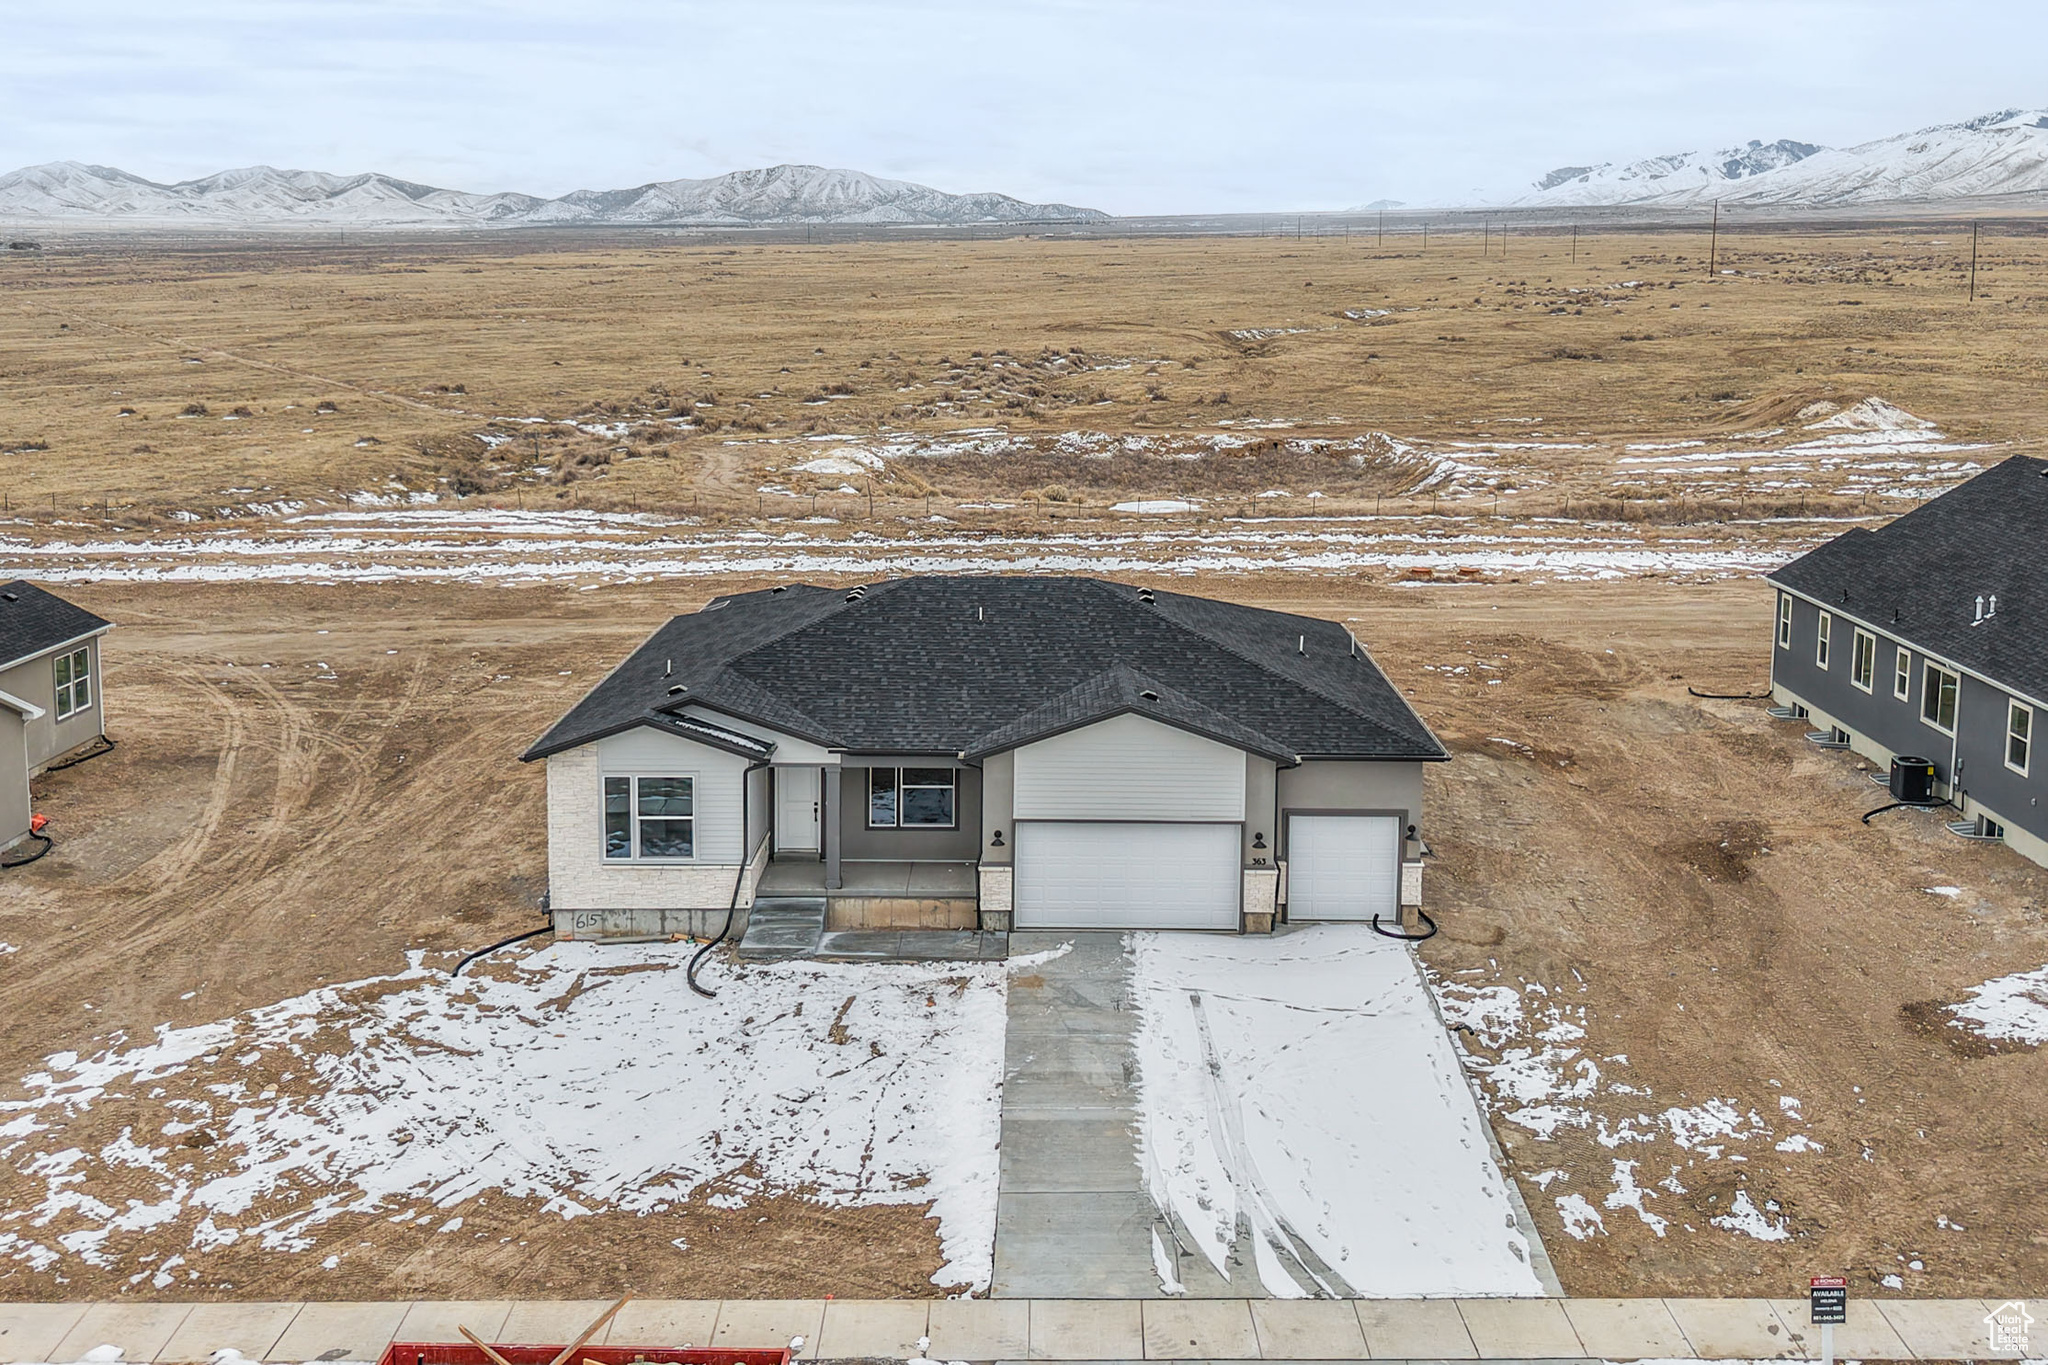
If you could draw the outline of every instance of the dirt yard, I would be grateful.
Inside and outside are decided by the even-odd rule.
[[[1456,753],[1431,779],[1429,899],[1444,928],[1423,955],[1454,991],[1513,986],[1527,1017],[1460,1033],[1482,1069],[1520,1051],[1537,1059],[1489,1075],[1495,1126],[1571,1293],[1777,1293],[1816,1268],[1901,1277],[1905,1293],[2001,1295],[2048,1292],[2048,1242],[2037,1222],[2048,1107],[2036,1052],[1989,1049],[1938,1013],[1979,981],[2048,962],[2048,874],[2000,848],[1965,844],[1920,814],[1856,823],[1880,795],[1850,758],[1814,750],[1752,703],[1696,701],[1685,690],[1750,692],[1763,682],[1767,600],[1756,583],[1402,587],[1264,577],[1169,583],[1350,621]],[[408,948],[440,961],[535,924],[543,877],[541,773],[516,763],[518,750],[657,621],[733,583],[564,589],[421,586],[113,586],[75,594],[121,624],[107,652],[113,753],[37,784],[57,849],[0,882],[0,976],[12,1025],[0,1038],[0,1077],[27,1077],[51,1054],[149,1038],[160,1025],[199,1025],[327,985],[401,970]],[[731,1210],[699,1204],[657,1217],[574,1218],[486,1192],[442,1212],[464,1219],[459,1238],[370,1215],[330,1223],[322,1243],[351,1249],[343,1269],[249,1244],[183,1253],[204,1274],[162,1292],[235,1298],[440,1296],[925,1294],[940,1260],[934,1225],[917,1207],[832,1211],[791,1192]],[[114,1143],[152,1108],[105,1105],[15,1147],[0,1175],[0,1232],[59,1238],[67,1216],[35,1229],[22,1220],[52,1188],[31,1156]],[[18,1257],[0,1259],[0,1296],[161,1292],[134,1272],[141,1232],[39,1271]],[[1551,1067],[1544,1101],[1586,1116],[1531,1128],[1531,1077]],[[1575,1238],[1558,1199],[1584,1197],[1605,1227]]]

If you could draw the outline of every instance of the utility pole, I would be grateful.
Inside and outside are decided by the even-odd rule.
[[[1576,245],[1578,238],[1578,226],[1575,222],[1572,228],[1571,251],[1571,262],[1575,264],[1576,258]]]
[[[1713,204],[1713,216],[1710,228],[1710,248],[1709,271],[1710,278],[1715,275],[1717,260],[1718,214],[1718,199]]]
[[[1383,248],[1384,242],[1384,209],[1378,212],[1378,224],[1376,248]]]
[[[1427,222],[1422,225],[1423,243],[1423,250],[1426,254],[1428,247],[1428,236],[1429,226]]]
[[[1977,278],[1979,221],[1973,220],[1972,227],[1972,243],[1969,285],[1969,302],[1974,303]]]

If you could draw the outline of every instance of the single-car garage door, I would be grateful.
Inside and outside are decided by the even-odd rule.
[[[1028,821],[1016,825],[1014,907],[1016,928],[1177,929],[1237,930],[1241,882],[1241,828],[1240,824]]]
[[[1377,815],[1290,815],[1288,825],[1287,878],[1288,920],[1369,920],[1376,915],[1391,921],[1399,917],[1400,818]]]

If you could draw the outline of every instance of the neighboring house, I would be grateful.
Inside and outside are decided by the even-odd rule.
[[[101,740],[104,730],[100,677],[100,641],[113,624],[32,584],[19,580],[0,586],[0,848],[12,847],[30,831],[29,779],[51,764]]]
[[[1875,531],[1855,528],[1768,576],[1778,590],[1772,668],[1772,695],[1827,729],[1826,737],[1888,767],[1895,756],[1925,758],[1936,767],[1940,794],[1958,807],[1957,832],[2001,840],[2035,861],[2048,865],[2048,756],[2040,753],[2040,728],[2048,718],[2048,461],[2016,456]]]
[[[1422,767],[1449,755],[1343,626],[1320,620],[1080,577],[921,577],[845,589],[800,585],[724,597],[666,624],[533,745],[524,759],[547,761],[550,902],[558,931],[573,937],[704,934],[759,895],[824,895],[832,927],[1268,929],[1274,919],[1396,919],[1419,900]]]

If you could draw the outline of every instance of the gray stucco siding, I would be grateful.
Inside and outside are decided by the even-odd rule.
[[[0,847],[10,847],[28,834],[32,809],[26,760],[25,735],[25,718],[11,707],[0,706]]]
[[[26,758],[31,772],[104,734],[102,699],[101,637],[92,637],[18,662],[0,672],[0,690],[43,709],[44,715],[25,724]],[[55,671],[57,656],[82,648],[88,650],[90,674],[89,705],[60,721],[57,717]]]
[[[1426,836],[1422,827],[1423,765],[1418,762],[1374,760],[1306,760],[1298,766],[1277,771],[1278,801],[1282,827],[1278,832],[1279,856],[1285,858],[1285,817],[1292,812],[1397,812],[1403,816],[1403,827],[1413,824]]]

